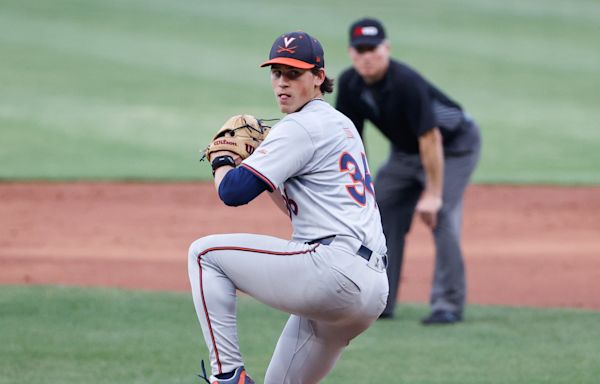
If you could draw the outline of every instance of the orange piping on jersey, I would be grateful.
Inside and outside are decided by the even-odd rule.
[[[266,183],[271,189],[271,191],[275,191],[277,189],[275,185],[267,178],[259,172],[253,168],[246,164],[241,164],[241,166],[247,169]]]

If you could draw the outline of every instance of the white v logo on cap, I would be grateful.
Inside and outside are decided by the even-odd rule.
[[[295,37],[287,38],[289,37],[284,37],[284,43],[286,48],[296,39]]]

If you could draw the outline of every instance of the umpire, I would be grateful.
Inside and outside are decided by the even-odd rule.
[[[393,318],[402,263],[405,241],[415,210],[432,232],[435,240],[436,256],[431,297],[431,313],[422,320],[423,324],[451,324],[462,321],[466,294],[465,271],[460,241],[463,195],[472,173],[478,162],[480,150],[480,135],[478,127],[459,105],[406,64],[390,58],[390,48],[382,22],[366,17],[353,23],[350,28],[349,55],[353,65],[339,76],[336,108],[351,119],[362,136],[365,119],[371,121],[391,143],[391,153],[379,171],[375,183],[375,190],[382,217],[383,227],[387,240],[389,263],[387,271],[390,291],[386,308],[380,318]]]

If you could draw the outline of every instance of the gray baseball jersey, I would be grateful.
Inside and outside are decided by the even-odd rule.
[[[288,206],[293,226],[293,239],[303,242],[335,235],[346,235],[361,240],[364,245],[378,253],[386,254],[386,247],[379,212],[375,203],[373,185],[362,141],[352,122],[345,116],[320,99],[315,99],[307,104],[301,112],[288,115],[273,127],[269,135],[255,153],[243,162],[245,166],[283,194]]]
[[[188,271],[196,311],[210,355],[213,381],[218,374],[231,371],[243,365],[237,334],[236,317],[236,291],[241,291],[268,305],[291,314],[276,347],[265,376],[264,384],[317,384],[331,369],[349,342],[375,321],[384,308],[388,293],[388,283],[385,271],[385,240],[362,142],[352,122],[321,99],[311,101],[298,112],[289,114],[273,127],[268,137],[242,165],[266,182],[276,192],[284,196],[293,225],[292,240],[252,234],[228,234],[207,236],[197,240],[191,245],[188,255]],[[329,241],[313,242],[326,237]]]

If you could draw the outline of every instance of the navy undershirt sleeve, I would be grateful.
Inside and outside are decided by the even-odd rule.
[[[218,193],[221,200],[228,206],[237,206],[247,204],[265,190],[270,190],[269,186],[262,180],[244,167],[238,167],[228,172],[220,183]]]

